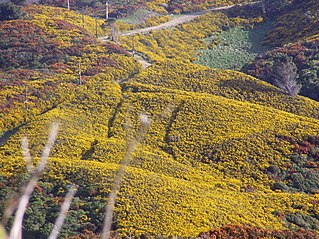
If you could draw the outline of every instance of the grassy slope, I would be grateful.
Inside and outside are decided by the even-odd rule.
[[[262,46],[261,43],[266,33],[270,28],[270,23],[262,23],[257,25],[252,29],[247,29],[236,27],[230,29],[226,31],[222,31],[220,34],[216,34],[213,38],[213,43],[211,38],[207,38],[207,42],[209,49],[203,50],[198,52],[197,60],[194,62],[200,64],[213,68],[224,69],[229,69],[240,70],[247,62],[251,62],[256,56],[266,51],[269,47]]]

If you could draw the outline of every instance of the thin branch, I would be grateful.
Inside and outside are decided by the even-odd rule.
[[[28,172],[31,172],[35,169],[32,166],[32,160],[31,155],[29,150],[29,146],[27,137],[22,137],[21,142],[21,147],[23,155],[24,160],[25,158],[26,165]]]
[[[144,112],[140,116],[141,126],[140,130],[135,138],[132,139],[129,144],[128,147],[127,151],[122,161],[119,169],[117,173],[109,196],[108,203],[106,207],[106,211],[103,229],[102,239],[108,239],[110,238],[110,234],[115,203],[116,202],[117,194],[120,188],[125,172],[127,165],[128,167],[129,161],[130,159],[135,150],[137,145],[142,139],[145,135],[148,128],[150,124],[150,121],[148,117]]]
[[[18,207],[14,220],[14,222],[10,232],[10,239],[21,239],[22,237],[22,224],[24,215],[28,204],[32,193],[37,183],[38,179],[40,175],[45,169],[45,167],[48,161],[48,157],[50,153],[56,137],[57,136],[59,124],[57,123],[53,123],[50,132],[47,142],[45,146],[38,166],[33,176],[29,182],[26,186],[23,191],[23,193],[19,200]]]
[[[61,210],[56,221],[53,229],[48,239],[56,239],[58,236],[59,232],[60,232],[64,222],[66,216],[70,206],[73,198],[77,190],[77,186],[72,186],[72,187],[67,194],[63,203],[61,207]]]

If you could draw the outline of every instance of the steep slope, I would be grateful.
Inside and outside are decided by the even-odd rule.
[[[96,74],[102,72],[115,76],[119,79],[124,79],[139,71],[139,64],[121,47],[111,43],[103,44],[96,39],[91,33],[97,30],[100,35],[105,31],[98,26],[95,30],[95,20],[89,16],[84,16],[84,29],[81,25],[82,15],[63,9],[40,6],[30,6],[26,8],[30,19],[3,22],[0,26],[0,65],[1,87],[0,94],[1,104],[0,135],[9,130],[56,106],[62,102],[70,100],[75,96],[79,81],[79,71],[81,71],[82,81],[85,81]],[[99,20],[98,24],[103,23]]]
[[[3,39],[11,37],[12,41],[1,41],[5,65],[1,73],[4,79],[0,93],[5,103],[1,120],[3,129],[10,129],[23,121],[23,80],[29,77],[27,87],[33,89],[29,102],[28,121],[0,147],[0,213],[2,217],[6,198],[29,178],[29,166],[21,156],[20,147],[22,137],[27,136],[29,140],[30,152],[37,162],[46,138],[49,125],[55,121],[60,123],[59,135],[53,149],[48,168],[37,186],[27,210],[24,223],[24,238],[47,238],[62,202],[70,185],[75,184],[79,186],[65,224],[61,232],[61,237],[82,238],[94,238],[102,232],[105,207],[117,171],[123,158],[131,156],[116,203],[111,236],[175,237],[196,237],[200,232],[212,230],[210,234],[225,236],[226,232],[249,231],[280,237],[287,235],[309,235],[315,238],[319,229],[318,184],[316,171],[318,167],[317,153],[319,142],[317,138],[319,126],[319,103],[303,97],[290,97],[274,87],[253,77],[234,71],[224,71],[167,59],[172,57],[189,61],[197,47],[203,46],[200,40],[230,24],[249,25],[259,19],[230,19],[223,13],[206,15],[191,24],[184,25],[172,31],[168,30],[138,37],[138,50],[145,53],[150,59],[160,62],[141,72],[139,64],[123,48],[113,44],[102,45],[92,35],[95,29],[89,24],[82,27],[82,16],[71,11],[49,7],[29,8],[30,20],[6,22],[0,26]],[[141,127],[140,114],[146,114],[151,123],[144,136],[139,133]],[[136,136],[140,136],[135,149],[132,142]],[[131,40],[127,38],[123,40],[129,49]],[[79,83],[79,62],[83,78]],[[85,22],[95,23],[92,18],[85,17]],[[168,51],[183,42],[172,54]],[[303,179],[307,186],[296,185]],[[300,228],[314,231],[292,231]],[[173,39],[187,37],[179,42]],[[42,56],[53,53],[48,59]],[[54,99],[49,98],[54,90]],[[26,61],[22,55],[30,57]],[[23,52],[16,56],[15,51]],[[167,47],[168,38],[171,45]]]
[[[304,1],[294,0],[292,4],[279,16],[275,20],[274,28],[268,35],[265,40],[265,43],[275,46],[278,46],[304,39],[310,36],[314,35],[319,34],[318,23],[319,25],[319,14],[318,16],[319,5],[318,1],[314,0]]]
[[[316,135],[319,125],[319,120],[299,116],[269,107],[214,95],[208,90],[203,89],[197,92],[157,86],[136,90],[141,84],[137,82],[139,76],[126,87],[123,96],[118,84],[113,79],[102,74],[83,84],[72,102],[62,104],[54,110],[44,114],[24,127],[0,149],[2,174],[7,177],[24,171],[24,162],[20,160],[19,141],[23,134],[30,138],[31,153],[38,156],[45,139],[47,126],[54,120],[60,121],[61,127],[57,142],[54,148],[49,169],[42,180],[64,188],[71,182],[81,185],[92,185],[95,191],[83,192],[77,196],[86,202],[88,196],[93,200],[106,200],[115,171],[126,150],[128,140],[138,132],[140,112],[145,112],[151,120],[151,125],[144,138],[131,159],[117,203],[114,229],[121,235],[132,235],[196,236],[199,232],[233,223],[249,224],[270,230],[282,229],[286,224],[276,215],[300,213],[311,215],[316,197],[304,194],[285,192],[273,192],[268,188],[274,181],[264,172],[271,164],[285,169],[286,157],[294,150],[289,143],[280,139],[279,136],[287,136],[298,139],[308,135]],[[73,220],[80,224],[90,223],[94,225],[90,230],[98,234],[104,214],[92,215],[85,202],[78,211],[85,215],[81,217],[74,211]],[[161,79],[165,82],[165,76],[158,65],[147,70],[153,73],[162,74]],[[271,91],[276,91],[272,87],[248,77],[250,81],[255,81]],[[220,72],[233,80],[235,72]],[[210,71],[210,69],[193,65],[187,65],[192,68]],[[190,79],[179,76],[180,82],[189,82]],[[293,106],[292,98],[287,97],[287,105]],[[62,196],[63,192],[56,192],[55,197]],[[170,67],[172,74],[176,72],[176,68]],[[246,75],[236,73],[238,78]],[[168,80],[171,74],[166,69]],[[229,93],[237,90],[229,88]],[[140,77],[145,77],[143,72]]]

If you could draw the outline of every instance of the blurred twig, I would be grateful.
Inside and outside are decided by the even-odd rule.
[[[127,151],[121,163],[115,178],[108,201],[106,208],[105,220],[104,221],[103,231],[102,238],[104,239],[108,239],[110,238],[110,234],[114,209],[115,204],[118,191],[119,191],[126,168],[128,166],[129,162],[130,159],[136,148],[136,147],[145,135],[150,124],[148,117],[144,112],[140,116],[141,125],[140,130],[136,136],[136,137],[131,140],[129,142]]]
[[[72,186],[68,193],[67,194],[63,203],[61,207],[61,210],[57,219],[56,220],[54,227],[48,239],[56,239],[62,227],[66,216],[70,206],[73,198],[77,190],[77,186]]]
[[[39,162],[38,166],[29,182],[25,187],[21,196],[19,200],[18,207],[14,218],[14,222],[12,227],[10,231],[9,239],[22,239],[22,224],[24,215],[29,201],[32,193],[37,183],[39,177],[43,172],[48,161],[48,157],[50,153],[56,137],[58,132],[59,124],[57,123],[53,123],[50,132],[47,142],[45,146]],[[23,153],[25,157],[26,163],[31,157],[28,149],[23,149]],[[26,147],[28,145],[22,140],[22,147]]]

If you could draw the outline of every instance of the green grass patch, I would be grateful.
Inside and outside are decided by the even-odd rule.
[[[265,34],[269,31],[272,23],[268,22],[257,25],[252,29],[246,29],[242,27],[235,27],[228,30],[220,33],[216,33],[210,37],[205,39],[208,49],[198,51],[197,58],[195,63],[207,66],[213,68],[228,69],[239,70],[247,63],[251,61],[258,55],[264,52],[270,48],[261,44],[264,38]]]

